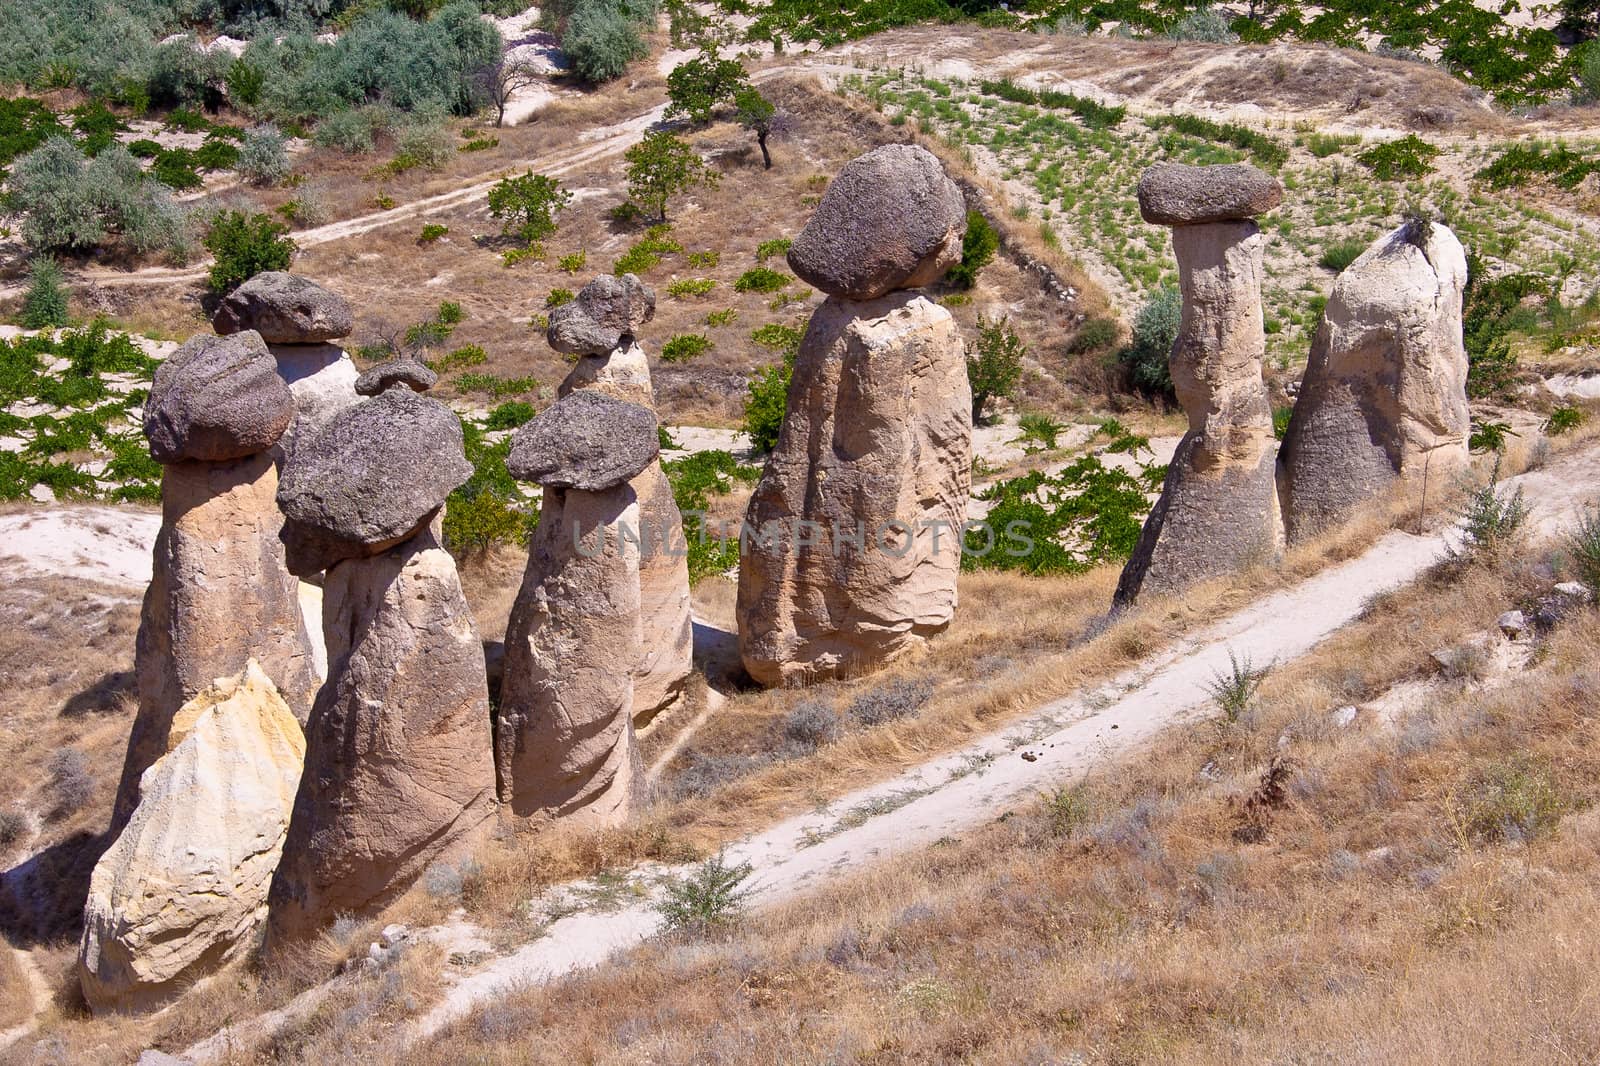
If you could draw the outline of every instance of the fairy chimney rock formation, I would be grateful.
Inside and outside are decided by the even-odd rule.
[[[254,946],[254,933],[265,919],[268,887],[280,855],[305,752],[302,728],[267,676],[253,659],[238,677],[221,679],[183,706],[175,717],[164,754],[142,774],[141,800],[128,823],[96,864],[90,883],[79,953],[79,980],[86,1001],[96,1013],[141,1011],[165,1004],[195,980],[243,955]]]
[[[888,145],[846,165],[788,254],[795,272],[830,295],[813,316],[798,350],[782,430],[748,508],[737,605],[741,657],[750,676],[770,687],[876,667],[921,644],[952,621],[971,470],[970,390],[960,335],[950,312],[917,293],[894,291],[933,282],[959,259],[966,218],[960,194],[931,154],[920,148]]]
[[[361,397],[373,397],[392,388],[404,387],[418,393],[426,393],[437,383],[437,373],[423,363],[414,359],[402,357],[379,364],[362,373],[355,381],[354,390]]]
[[[638,500],[640,516],[640,586],[641,656],[634,672],[633,713],[635,725],[642,728],[682,696],[692,671],[693,631],[687,552],[682,520],[670,484],[657,457],[630,481]],[[609,276],[596,277],[575,300],[554,312],[553,320],[567,307],[592,322],[595,316],[606,318],[611,326],[575,328],[572,318],[561,324],[559,342],[580,335],[591,338],[578,346],[616,342],[614,347],[599,351],[571,351],[580,358],[558,389],[561,398],[579,391],[593,391],[654,410],[654,397],[647,357],[631,335],[653,314],[655,293],[630,274],[619,279]]]
[[[550,312],[547,334],[548,344],[558,352],[571,355],[604,355],[625,346],[641,326],[654,317],[656,299],[654,291],[632,273],[619,276],[603,275],[595,278],[572,300]]]
[[[283,519],[273,499],[279,484],[272,451],[294,416],[294,400],[258,334],[246,332],[223,338],[203,334],[184,344],[156,370],[145,409],[144,426],[152,456],[162,463],[162,526],[154,548],[152,580],[145,596],[136,647],[139,707],[130,736],[112,822],[113,831],[125,824],[138,802],[141,774],[167,751],[173,715],[220,677],[236,676],[255,658],[298,719],[305,720],[318,686],[312,644],[306,633],[298,600],[298,583],[287,569],[280,537]]]
[[[623,821],[641,798],[645,781],[633,727],[634,672],[625,666],[639,662],[641,652],[639,502],[631,483],[658,454],[657,422],[651,409],[581,389],[564,398],[518,430],[506,465],[513,476],[544,486],[542,507],[522,587],[510,617],[496,732],[496,759],[501,800],[517,815],[575,816],[599,825]]]
[[[266,342],[277,363],[277,369],[296,396],[296,419],[284,442],[286,452],[298,435],[316,430],[340,410],[359,401],[355,386],[359,374],[347,354],[334,342],[352,333],[354,316],[348,300],[309,279],[278,270],[256,274],[223,299],[211,322],[219,336],[254,331]]]
[[[1291,543],[1307,539],[1352,517],[1361,505],[1385,494],[1400,479],[1447,479],[1467,461],[1470,418],[1465,387],[1468,365],[1462,334],[1462,301],[1467,269],[1464,250],[1452,232],[1439,223],[1409,222],[1378,239],[1338,277],[1313,341],[1307,368],[1280,454],[1279,483],[1287,535]]]
[[[1247,164],[1201,167],[1162,163],[1145,171],[1137,190],[1145,220],[1171,226],[1183,300],[1181,327],[1168,362],[1175,389],[1190,426],[1175,452],[1164,487],[1119,582],[1114,603],[1128,607],[1142,594],[1172,594],[1203,580],[1230,574],[1277,557],[1281,540],[1274,467],[1276,444],[1269,401],[1262,374],[1265,339],[1261,301],[1263,238],[1253,216],[1277,206],[1283,193],[1276,179]]]
[[[937,281],[960,259],[966,224],[966,210],[963,195],[932,154],[919,146],[886,145],[850,161],[831,181],[811,220],[786,253],[789,265],[801,279],[829,295],[856,301],[874,300],[895,291],[922,287]]]
[[[287,518],[284,533],[290,569],[302,574],[325,569],[323,617],[330,671],[308,722],[306,761],[280,864],[269,894],[268,948],[313,934],[337,915],[366,913],[393,898],[434,862],[451,861],[469,848],[493,810],[493,765],[489,702],[483,649],[452,560],[440,542],[440,511],[448,494],[470,476],[459,420],[443,405],[406,389],[392,389],[337,414],[321,431],[302,440],[287,463],[277,499]]]

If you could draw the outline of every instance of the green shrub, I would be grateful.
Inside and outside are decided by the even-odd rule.
[[[177,191],[186,191],[202,188],[203,181],[198,172],[196,158],[191,151],[180,149],[163,149],[153,160],[150,174],[159,182]]]
[[[512,443],[509,436],[494,444],[487,443],[482,432],[473,422],[462,420],[465,455],[475,470],[466,483],[451,493],[447,503],[443,527],[446,548],[459,556],[482,551],[498,543],[515,544],[526,538],[527,522],[517,485],[504,464]]]
[[[1135,317],[1131,342],[1119,354],[1118,359],[1128,372],[1130,382],[1134,387],[1150,394],[1171,396],[1173,392],[1168,360],[1181,324],[1182,300],[1178,288],[1170,287],[1161,290],[1148,298]]]
[[[449,227],[445,225],[436,223],[429,223],[422,226],[418,239],[419,244],[433,244],[449,233]]]
[[[569,288],[555,288],[546,296],[545,305],[547,310],[559,307],[576,299],[576,294]]]
[[[241,149],[226,139],[220,139],[213,136],[193,153],[194,164],[201,169],[212,171],[219,171],[233,169],[239,165]]]
[[[756,259],[761,263],[774,256],[785,256],[792,244],[792,238],[776,238],[763,241],[758,244],[756,251]]]
[[[1545,432],[1552,436],[1564,434],[1582,425],[1586,417],[1584,412],[1579,408],[1569,405],[1558,407],[1552,411],[1545,424]]]
[[[1310,132],[1305,139],[1306,147],[1315,158],[1324,159],[1340,152],[1347,147],[1360,142],[1360,136],[1344,136]]]
[[[1275,438],[1281,441],[1285,437],[1293,412],[1293,407],[1285,405],[1273,407],[1273,425]]]
[[[716,251],[696,251],[687,254],[687,262],[692,268],[703,269],[714,268],[720,263],[720,253]]]
[[[1080,354],[1108,350],[1115,346],[1120,334],[1120,328],[1114,320],[1092,316],[1081,323],[1068,343],[1067,350],[1070,354]]]
[[[972,397],[972,419],[974,426],[982,423],[991,400],[1011,398],[1021,380],[1022,364],[1028,348],[1010,327],[1008,318],[989,320],[980,316],[978,323],[978,338],[972,353],[966,356],[966,366]]]
[[[786,410],[786,402],[793,369],[793,358],[786,358],[783,363],[759,372],[752,378],[747,387],[748,392],[741,428],[749,437],[757,454],[769,453],[776,446]]]
[[[586,251],[581,250],[560,257],[557,262],[559,269],[571,275],[575,275],[585,268],[587,260]]]
[[[1230,647],[1228,651],[1230,666],[1228,671],[1214,671],[1212,680],[1205,687],[1227,721],[1237,723],[1253,703],[1265,678],[1271,667],[1254,668],[1249,655],[1237,656]]]
[[[719,327],[731,325],[738,317],[737,309],[727,308],[708,313],[705,318],[705,324],[709,327]]]
[[[1510,494],[1498,493],[1499,463],[1497,459],[1493,473],[1485,486],[1471,493],[1462,514],[1462,545],[1453,553],[1458,558],[1496,563],[1521,545],[1525,532],[1524,528],[1529,512],[1521,488]]]
[[[524,401],[508,401],[497,406],[489,412],[485,420],[485,427],[489,430],[494,431],[515,429],[531,420],[537,413],[532,405]]]
[[[1468,836],[1484,841],[1507,841],[1524,844],[1555,831],[1571,804],[1560,788],[1550,768],[1544,763],[1526,755],[1517,755],[1505,761],[1493,763],[1475,773],[1463,796],[1452,801],[1452,816]]]
[[[333,149],[349,154],[366,154],[374,151],[374,124],[371,116],[363,110],[345,109],[323,118],[317,125],[314,135],[314,141],[318,146]]]
[[[751,332],[751,339],[761,345],[792,356],[797,351],[805,331],[798,327],[777,323],[768,323]]]
[[[1288,161],[1289,149],[1276,139],[1241,125],[1229,123],[1219,123],[1190,114],[1170,114],[1147,119],[1147,123],[1153,128],[1169,128],[1181,133],[1214,142],[1228,145],[1247,152],[1263,167],[1274,171]]]
[[[237,171],[250,183],[260,186],[279,186],[287,180],[292,169],[287,153],[286,140],[276,127],[269,124],[255,127],[247,132],[238,152]]]
[[[1000,240],[998,232],[980,211],[971,210],[966,213],[967,225],[964,237],[961,260],[947,272],[947,280],[960,289],[971,289],[975,284],[979,272],[992,261],[999,248]]]
[[[523,175],[504,178],[495,184],[487,194],[491,216],[501,221],[504,233],[517,239],[526,245],[551,236],[557,229],[556,217],[571,201],[572,193],[562,188],[558,179],[535,174],[530,170]]]
[[[1120,123],[1127,113],[1125,107],[1109,107],[1091,99],[1053,90],[1033,90],[1005,79],[998,81],[985,81],[980,84],[980,92],[1016,103],[1056,110],[1071,111],[1089,129],[1108,129]]]
[[[462,305],[457,301],[446,300],[441,302],[435,316],[436,321],[450,325],[457,325],[466,318]]]
[[[217,294],[227,294],[260,272],[288,269],[297,247],[287,235],[287,227],[264,214],[247,215],[238,211],[224,211],[214,219],[203,243],[215,260],[209,272],[209,287]]]
[[[1082,456],[1054,477],[1040,471],[997,483],[979,495],[991,503],[983,528],[970,529],[964,537],[963,570],[1010,570],[1036,574],[1082,572],[1098,564],[1126,559],[1137,543],[1148,504],[1144,483],[1125,471],[1106,467],[1097,456]]]
[[[1423,177],[1435,170],[1431,162],[1439,153],[1439,149],[1413,134],[1377,145],[1359,154],[1356,159],[1371,170],[1378,179],[1388,181]]]
[[[24,299],[21,321],[24,328],[40,330],[66,326],[68,319],[68,296],[64,284],[64,275],[60,267],[52,257],[44,256],[31,261],[29,275],[29,284]]]
[[[1367,243],[1359,239],[1352,238],[1337,241],[1326,246],[1318,262],[1325,269],[1338,273],[1345,269],[1367,249]]]
[[[560,36],[561,48],[576,75],[584,81],[598,83],[615,79],[625,71],[628,63],[647,54],[648,50],[640,32],[642,19],[631,18],[625,5],[605,0],[589,0],[572,11]]]
[[[751,891],[743,885],[754,870],[750,863],[728,865],[720,853],[702,863],[687,879],[672,881],[667,885],[665,898],[657,905],[669,932],[703,935],[735,920],[746,906]]]
[[[715,280],[706,278],[676,280],[668,284],[666,292],[672,297],[681,298],[707,295],[715,286]]]
[[[763,267],[757,267],[747,271],[738,278],[734,286],[736,292],[743,293],[753,292],[766,294],[775,293],[787,287],[792,279],[789,275]]]
[[[69,139],[57,136],[17,160],[10,173],[6,206],[22,217],[21,236],[34,251],[91,248],[116,238],[138,254],[164,249],[179,255],[189,239],[186,211],[172,200],[170,188],[148,179],[137,160],[122,146],[110,147],[90,161]]]
[[[1575,579],[1583,583],[1593,592],[1600,592],[1600,507],[1586,507],[1580,512],[1576,526],[1561,539],[1565,566]]]
[[[1056,448],[1058,435],[1066,428],[1064,424],[1045,414],[1034,412],[1024,413],[1019,419],[1020,440],[1030,443],[1025,450],[1052,449]]]
[[[441,375],[457,369],[485,364],[488,360],[487,352],[479,345],[464,345],[437,359],[426,361],[428,367]]]
[[[661,353],[661,361],[668,363],[686,362],[708,350],[713,344],[705,334],[678,334],[669,339],[663,347]]]

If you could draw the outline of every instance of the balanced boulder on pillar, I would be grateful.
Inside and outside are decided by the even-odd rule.
[[[1246,164],[1206,167],[1164,164],[1149,168],[1141,178],[1137,194],[1145,220],[1171,226],[1183,300],[1181,328],[1168,362],[1174,387],[1190,426],[1175,452],[1162,491],[1115,591],[1116,606],[1130,606],[1141,594],[1173,594],[1201,581],[1233,573],[1277,557],[1281,539],[1275,480],[1275,441],[1271,408],[1262,374],[1265,343],[1261,298],[1264,239],[1253,217],[1278,205],[1283,191],[1276,179]]]

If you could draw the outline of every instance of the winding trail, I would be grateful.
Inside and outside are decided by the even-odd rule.
[[[1020,803],[1123,757],[1168,728],[1212,713],[1206,685],[1228,667],[1230,653],[1281,665],[1299,658],[1355,620],[1372,597],[1407,584],[1443,558],[1459,538],[1454,529],[1422,536],[1394,530],[1361,555],[1256,601],[1094,688],[1045,704],[1025,718],[967,746],[733,844],[725,851],[727,862],[752,864],[753,902],[759,907],[780,903],[886,858],[920,848],[994,819]],[[613,911],[579,911],[551,923],[543,937],[462,977],[405,1032],[408,1042],[425,1040],[456,1019],[514,989],[597,965],[659,931],[662,922],[653,905],[663,878],[686,875],[690,868],[643,864],[629,874],[646,891],[646,901]],[[1571,524],[1587,503],[1600,496],[1600,444],[1593,444],[1503,483],[1502,492],[1521,491],[1531,508],[1533,536],[1548,536]],[[230,1028],[186,1050],[186,1059],[211,1062],[251,1040],[241,1030]],[[314,1008],[324,993],[313,990],[275,1014],[275,1023],[290,1022]]]

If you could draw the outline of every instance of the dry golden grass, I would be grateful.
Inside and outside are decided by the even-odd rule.
[[[0,1031],[19,1025],[30,1018],[33,1010],[33,991],[14,951],[0,942]]]
[[[1235,725],[1207,722],[1167,734],[1133,762],[938,848],[881,865],[808,899],[750,917],[724,939],[701,943],[662,938],[601,969],[507,997],[411,1053],[408,1061],[467,1060],[476,1062],[1051,1061],[1075,1052],[1103,1062],[1361,1061],[1382,1063],[1588,1061],[1600,1052],[1600,1026],[1585,1006],[1596,995],[1595,875],[1600,872],[1600,822],[1584,813],[1600,763],[1594,695],[1600,644],[1593,613],[1582,612],[1547,639],[1534,672],[1486,692],[1445,681],[1437,698],[1387,731],[1370,722],[1348,729],[1306,729],[1308,719],[1401,678],[1428,674],[1431,644],[1483,626],[1548,583],[1533,560],[1505,570],[1474,568],[1426,581],[1375,606],[1359,624],[1267,682],[1257,708]],[[1509,803],[1486,782],[1525,768],[1566,816],[1553,833],[1544,822],[1524,840],[1462,817],[1477,804]],[[1244,804],[1276,757],[1288,768],[1285,793],[1252,822]]]

